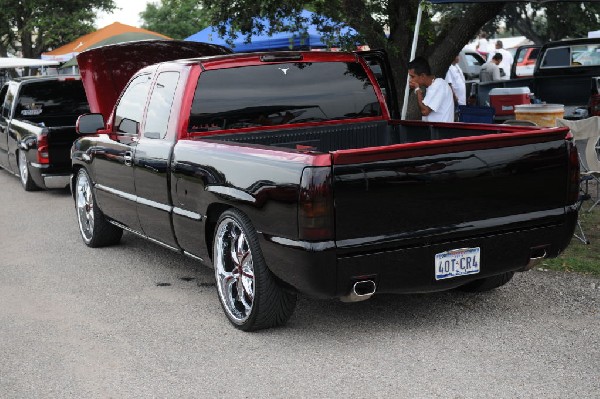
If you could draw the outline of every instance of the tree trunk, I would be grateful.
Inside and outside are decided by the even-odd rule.
[[[449,66],[456,56],[471,39],[476,36],[482,26],[500,13],[506,3],[487,3],[473,5],[463,18],[460,24],[453,24],[451,29],[441,33],[433,44],[429,46],[419,45],[419,49],[426,46],[428,51],[420,53],[427,58],[431,66],[433,75],[444,78]],[[393,38],[390,33],[390,40],[395,39],[394,44],[400,48],[406,48],[402,55],[395,57],[390,57],[393,66],[398,66],[394,77],[398,93],[398,104],[402,107],[406,85],[407,67],[412,41],[412,31],[415,27],[413,22],[410,34],[405,32]],[[412,94],[409,99],[407,119],[420,119],[421,117],[415,98]],[[418,42],[422,43],[425,39],[421,37]]]

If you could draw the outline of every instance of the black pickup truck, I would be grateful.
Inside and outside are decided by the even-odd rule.
[[[559,41],[546,43],[539,50],[532,77],[518,78],[508,80],[480,83],[478,87],[478,105],[486,105],[489,101],[489,93],[493,88],[502,87],[528,87],[538,100],[550,104],[564,104],[566,118],[579,118],[583,116],[579,111],[587,109],[592,87],[592,78],[600,75],[600,38],[590,38]],[[523,47],[522,51],[527,51],[527,47]]]
[[[118,243],[124,230],[136,233],[175,251],[194,257],[214,267],[219,299],[230,322],[244,331],[283,325],[294,310],[297,292],[316,297],[353,301],[366,299],[376,293],[416,293],[459,288],[483,292],[504,285],[516,271],[526,271],[539,259],[558,256],[569,243],[576,224],[579,170],[577,154],[568,128],[545,129],[516,126],[392,120],[393,86],[386,80],[387,62],[381,53],[284,52],[222,55],[165,62],[146,67],[135,73],[116,102],[106,103],[97,88],[110,86],[110,74],[96,70],[111,47],[80,53],[78,61],[91,104],[104,104],[78,120],[78,130],[83,136],[72,146],[73,192],[80,231],[85,244],[94,247]],[[132,51],[122,45],[112,48],[124,58]]]
[[[90,111],[81,79],[77,76],[47,76],[20,78],[7,82],[0,91],[0,103],[2,107],[0,118],[0,166],[20,176],[22,185],[26,191],[50,188],[63,188],[68,186],[71,169],[70,149],[74,140],[78,137],[74,127],[78,116]]]

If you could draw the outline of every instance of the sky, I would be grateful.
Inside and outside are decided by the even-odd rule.
[[[133,26],[140,27],[142,23],[139,17],[139,13],[145,10],[146,4],[152,2],[159,3],[159,0],[113,0],[118,8],[111,14],[107,14],[103,12],[98,14],[95,23],[96,27],[99,29],[115,22],[119,22],[125,24]]]

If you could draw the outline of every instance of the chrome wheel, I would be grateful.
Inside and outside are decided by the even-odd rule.
[[[226,217],[221,220],[216,231],[213,256],[217,286],[221,302],[230,319],[237,324],[243,324],[251,314],[254,302],[255,279],[253,258],[247,235],[237,221],[230,217]]]
[[[29,177],[29,173],[27,164],[26,155],[25,153],[23,150],[19,151],[18,160],[19,172],[21,181],[23,185],[27,185]]]
[[[76,206],[80,231],[85,242],[88,243],[92,240],[94,229],[94,204],[92,190],[87,173],[80,173],[77,178],[76,191]]]

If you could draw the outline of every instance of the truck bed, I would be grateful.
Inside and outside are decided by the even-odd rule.
[[[296,127],[224,134],[202,137],[205,139],[288,148],[305,151],[312,151],[325,153],[342,150],[387,146],[397,144],[477,136],[489,134],[506,133],[531,130],[530,128],[516,127],[500,125],[450,124],[438,124],[434,126],[422,122],[400,121],[371,121],[367,122],[333,124],[298,128]]]

